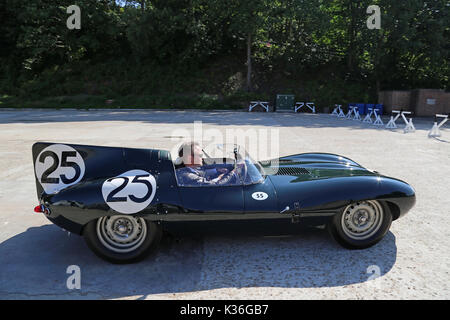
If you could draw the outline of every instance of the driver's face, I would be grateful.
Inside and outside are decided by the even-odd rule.
[[[196,145],[193,147],[192,154],[191,152],[187,152],[185,157],[183,157],[184,159],[184,163],[188,165],[201,165],[202,163],[203,154],[202,149],[200,146]]]

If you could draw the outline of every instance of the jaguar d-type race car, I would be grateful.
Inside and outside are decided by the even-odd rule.
[[[270,234],[293,234],[302,226],[326,226],[338,243],[349,249],[360,249],[369,247],[380,241],[389,229],[392,221],[398,219],[412,208],[415,202],[415,190],[405,182],[372,171],[343,156],[323,153],[304,153],[260,162],[254,161],[240,146],[217,145],[213,152],[204,150],[202,171],[205,181],[218,181],[227,172],[234,172],[234,176],[225,183],[191,183],[177,171],[183,172],[183,165],[177,164],[168,151],[161,150],[95,146],[36,142],[32,148],[39,205],[35,208],[35,212],[41,212],[53,223],[70,232],[83,235],[88,245],[98,256],[115,263],[128,263],[140,260],[156,248],[164,231],[173,234],[191,231],[196,233],[214,230],[247,233],[255,231]]]

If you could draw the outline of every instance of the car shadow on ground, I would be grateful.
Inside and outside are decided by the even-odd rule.
[[[397,252],[394,235],[389,231],[382,241],[375,246],[364,250],[347,250],[340,247],[333,241],[325,230],[309,229],[291,237],[235,236],[231,237],[221,236],[185,237],[177,239],[170,237],[164,237],[158,251],[140,263],[128,265],[114,265],[97,258],[87,247],[82,237],[68,233],[53,225],[46,225],[38,227],[33,227],[24,232],[12,237],[0,244],[0,256],[2,260],[0,267],[0,298],[7,299],[16,297],[35,299],[43,299],[56,297],[60,299],[88,299],[118,298],[130,296],[145,298],[149,295],[198,291],[227,288],[266,287],[301,288],[345,286],[369,281],[375,271],[380,276],[387,274],[395,264]],[[66,271],[70,265],[80,266],[81,276],[81,289],[67,289],[67,279],[72,275]]]

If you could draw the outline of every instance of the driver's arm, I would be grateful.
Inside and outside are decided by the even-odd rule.
[[[211,180],[206,179],[205,177],[194,172],[188,171],[188,169],[182,168],[177,170],[177,176],[182,185],[192,186],[193,185],[213,185],[216,183]]]
[[[236,169],[234,169],[226,173],[220,175],[216,178],[211,180],[212,181],[217,185],[224,185],[230,183],[230,182],[234,177],[238,182],[238,176],[236,172]]]

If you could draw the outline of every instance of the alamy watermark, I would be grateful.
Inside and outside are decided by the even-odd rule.
[[[66,21],[66,25],[69,30],[77,30],[81,29],[81,10],[79,6],[75,5],[70,5],[66,10],[67,14],[70,14]],[[381,8],[377,5],[371,5],[366,8],[366,13],[371,15],[367,19],[366,24],[368,29],[372,30],[375,29],[381,29]]]
[[[381,268],[377,265],[369,265],[366,270],[366,274],[370,275],[368,278],[368,285],[369,285],[378,289],[380,288],[380,282],[375,280],[381,277]]]
[[[71,290],[76,289],[81,289],[81,270],[79,266],[77,265],[71,265],[67,267],[66,272],[66,273],[71,275],[66,279],[66,285],[67,289]]]
[[[376,29],[381,29],[381,11],[379,6],[377,5],[371,5],[366,9],[366,13],[370,15],[367,20],[366,25],[367,23],[367,28],[371,30]]]
[[[77,29],[77,30],[81,29],[81,10],[79,6],[75,5],[70,5],[72,6],[67,7],[66,13],[71,14],[66,21],[66,25],[69,30],[72,30]]]
[[[192,130],[181,128],[175,129],[171,134],[171,140],[177,143],[171,150],[172,157],[177,155],[179,146],[184,142],[193,141],[198,143],[204,148],[211,146],[222,146],[226,150],[229,146],[239,145],[241,151],[246,151],[249,156],[256,160],[272,160],[271,165],[276,167],[279,156],[279,144],[280,140],[278,128],[249,128],[245,129],[241,128],[228,128],[224,130],[220,130],[216,128],[205,128],[202,121],[194,121]]]

